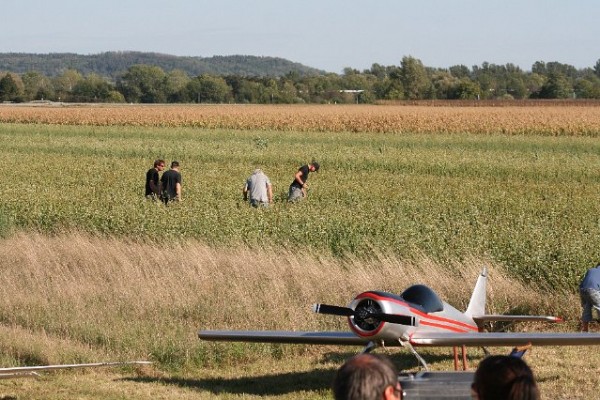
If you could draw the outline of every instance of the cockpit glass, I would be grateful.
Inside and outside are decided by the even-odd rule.
[[[427,313],[434,312],[438,312],[443,310],[443,303],[434,291],[425,285],[413,285],[406,289],[401,295],[404,300],[410,303],[418,305]]]

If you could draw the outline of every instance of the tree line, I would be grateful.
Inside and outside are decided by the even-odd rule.
[[[70,102],[186,103],[245,103],[268,104],[317,103],[372,103],[379,100],[522,99],[600,99],[600,59],[590,68],[578,69],[571,65],[557,62],[536,62],[528,72],[512,64],[499,65],[487,63],[469,68],[463,65],[441,68],[426,67],[417,57],[405,56],[398,66],[384,66],[377,64],[363,71],[346,68],[342,74],[328,73],[313,75],[302,75],[293,71],[281,76],[255,76],[201,74],[193,77],[181,69],[166,71],[157,65],[141,64],[132,65],[114,80],[94,73],[83,74],[74,69],[68,69],[58,76],[49,77],[33,70],[19,74],[12,72],[0,72],[0,102],[21,102],[39,100]]]
[[[55,53],[45,54],[23,53],[0,53],[0,71],[9,71],[21,74],[30,71],[36,71],[49,77],[55,77],[60,75],[67,69],[73,69],[84,75],[94,73],[114,81],[132,65],[143,64],[157,66],[168,72],[177,69],[185,71],[189,76],[197,76],[203,74],[208,74],[220,76],[232,75],[253,76],[282,76],[293,70],[301,75],[314,75],[324,73],[323,71],[281,58],[264,56],[236,55],[204,57],[177,56],[165,54],[146,52],[125,51],[123,52],[105,52],[97,54],[85,55],[70,53]]]

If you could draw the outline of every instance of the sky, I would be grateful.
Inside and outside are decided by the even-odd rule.
[[[384,66],[399,65],[404,56],[416,57],[429,67],[447,68],[454,65],[479,66],[484,62],[499,64],[513,63],[528,72],[536,61],[556,61],[580,68],[593,67],[600,58],[600,0],[375,0],[371,1],[343,0],[22,0],[0,0],[0,53],[59,53],[96,54],[108,51],[144,51],[182,56],[245,55],[279,57],[330,72],[341,73],[347,67],[363,71],[376,63]]]

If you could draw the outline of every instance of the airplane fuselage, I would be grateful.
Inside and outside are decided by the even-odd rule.
[[[473,319],[446,303],[438,299],[434,292],[424,286],[418,288],[426,298],[418,304],[405,300],[404,297],[389,293],[376,291],[370,291],[359,294],[348,306],[355,311],[358,315],[348,317],[348,322],[351,329],[357,336],[374,341],[397,341],[398,339],[409,340],[415,331],[424,332],[444,332],[465,333],[478,331],[477,325]],[[407,325],[384,322],[373,318],[361,319],[361,310],[395,315],[412,316],[415,324]]]

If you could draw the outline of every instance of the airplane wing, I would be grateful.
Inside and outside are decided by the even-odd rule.
[[[496,333],[463,333],[441,332],[415,332],[410,338],[409,342],[415,346],[424,346],[437,347],[465,345],[470,346],[518,346],[530,343],[535,346],[546,346],[593,345],[600,345],[600,334],[588,333],[542,333],[538,332],[522,333],[512,333],[508,332]],[[303,344],[365,346],[371,341],[367,338],[362,338],[355,335],[351,332],[332,332],[254,331],[203,330],[197,334],[201,340],[216,341]],[[384,341],[386,346],[401,346],[400,340],[390,338]]]
[[[365,345],[369,343],[368,339],[361,338],[350,332],[306,332],[284,331],[237,331],[215,330],[204,330],[197,333],[200,339],[212,341],[222,341],[272,343],[309,344],[332,345]]]
[[[495,321],[500,322],[533,322],[537,321],[542,322],[561,322],[562,320],[560,317],[550,316],[519,315],[483,315],[471,317],[477,322]]]
[[[5,379],[21,377],[29,377],[38,376],[37,372],[63,369],[84,368],[106,367],[132,365],[147,365],[153,363],[149,361],[128,361],[124,362],[108,362],[94,363],[70,364],[35,366],[13,367],[0,368],[0,379]]]
[[[497,333],[465,333],[425,332],[417,332],[410,339],[410,343],[416,346],[458,346],[462,345],[471,346],[515,346],[524,345],[530,343],[534,346],[558,346],[581,345],[600,345],[600,334],[588,333],[540,333],[536,332],[522,333],[511,333],[507,332]]]

